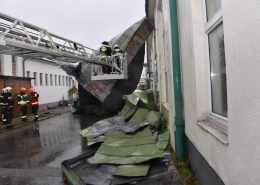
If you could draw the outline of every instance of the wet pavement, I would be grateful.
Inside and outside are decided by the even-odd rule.
[[[0,184],[10,185],[25,184],[45,184],[43,185],[63,184],[60,165],[62,161],[71,158],[88,151],[90,149],[87,145],[87,140],[80,135],[78,131],[92,125],[94,123],[109,116],[81,115],[75,115],[69,112],[40,122],[17,129],[11,131],[0,135]]]

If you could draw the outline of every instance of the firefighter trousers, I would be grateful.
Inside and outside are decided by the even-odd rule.
[[[39,117],[38,110],[38,105],[34,106],[32,106],[32,112],[35,116],[35,121],[37,121]]]
[[[5,114],[6,122],[7,126],[9,124],[11,124],[13,116],[13,110],[11,109],[7,109]]]
[[[2,108],[2,120],[4,125],[8,124],[7,123],[6,116],[6,108]]]
[[[26,106],[22,106],[20,107],[21,111],[22,119],[23,121],[27,120],[27,115],[26,117],[27,113],[27,104]]]

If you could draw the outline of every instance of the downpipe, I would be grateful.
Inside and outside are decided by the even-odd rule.
[[[182,94],[180,66],[179,42],[178,27],[177,6],[177,0],[169,0],[170,9],[171,29],[172,49],[172,53],[173,73],[174,89],[175,109],[175,123],[174,121],[176,128],[176,147],[177,159],[180,163],[184,157],[184,129],[182,100]]]

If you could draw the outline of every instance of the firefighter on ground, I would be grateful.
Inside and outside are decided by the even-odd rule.
[[[100,52],[106,55],[106,56],[101,57],[104,58],[107,56],[111,56],[112,52],[112,51],[109,45],[108,46],[109,42],[108,41],[104,41],[103,40],[102,45],[100,48]],[[111,67],[107,66],[102,66],[102,70],[104,74],[112,72],[111,71]]]
[[[28,120],[26,114],[27,116],[27,104],[29,104],[28,98],[26,93],[26,89],[23,87],[21,88],[21,92],[18,96],[17,99],[18,105],[20,105],[21,112],[22,116],[22,121],[26,121]]]
[[[114,49],[112,53],[116,60],[117,66],[119,69],[120,67],[120,63],[119,56],[123,54],[123,52],[119,47],[118,45],[114,45]],[[120,73],[119,70],[118,72]]]
[[[5,90],[6,88],[5,92],[6,91],[4,98],[4,102],[6,106],[6,120],[7,128],[11,129],[12,127],[13,129],[13,125],[11,125],[12,120],[13,116],[14,105],[14,101],[11,93],[12,89],[11,87],[6,87]]]
[[[35,121],[37,121],[39,117],[38,111],[38,107],[39,103],[38,104],[39,100],[38,99],[39,95],[35,90],[34,88],[30,88],[30,90],[29,90],[31,94],[31,98],[32,112],[35,116],[34,122]]]
[[[6,88],[3,88],[2,91],[0,98],[0,102],[2,113],[2,121],[5,126],[6,124],[6,106],[4,104],[4,99],[6,92]]]

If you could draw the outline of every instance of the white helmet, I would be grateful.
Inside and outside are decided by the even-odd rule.
[[[11,90],[14,88],[10,87],[6,87],[5,90],[6,88],[6,93],[11,92]]]
[[[114,48],[119,47],[118,45],[114,45]]]
[[[5,93],[6,92],[6,88],[3,88],[2,91],[2,93]]]

